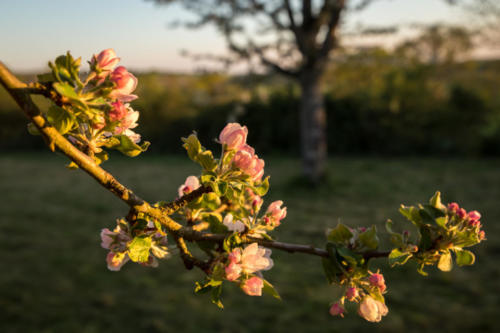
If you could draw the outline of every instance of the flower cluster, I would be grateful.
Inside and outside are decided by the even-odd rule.
[[[227,265],[225,268],[225,273],[226,279],[230,281],[239,282],[242,290],[247,294],[251,296],[261,296],[264,283],[260,271],[270,270],[273,266],[273,260],[270,258],[271,250],[260,246],[256,243],[252,243],[244,248],[236,248],[231,252],[229,253]]]
[[[167,246],[167,235],[151,221],[139,220],[136,221],[132,227],[126,220],[118,220],[116,228],[112,231],[106,228],[101,230],[101,246],[105,249],[110,250],[106,258],[108,269],[112,271],[119,271],[124,264],[130,260],[137,262],[144,266],[157,267],[158,263],[157,258],[162,259],[166,257],[168,253]]]
[[[205,194],[185,207],[181,214],[187,217],[190,223],[199,224],[208,221],[212,232],[229,232],[244,233],[255,238],[269,238],[268,232],[278,227],[286,216],[287,210],[283,205],[283,201],[279,200],[272,202],[264,213],[259,216],[263,201],[262,197],[267,191],[269,184],[267,178],[263,180],[264,168],[264,161],[258,157],[253,148],[247,144],[248,128],[237,123],[228,123],[219,135],[219,142],[222,146],[222,155],[220,159],[213,158],[212,152],[204,149],[194,134],[184,140],[186,148],[191,159],[200,164],[204,169],[200,177],[189,176],[178,189],[179,197],[189,193],[202,185],[213,188],[213,193]]]
[[[75,59],[69,54],[58,57],[54,63],[49,63],[52,73],[39,76],[39,85],[45,89],[45,94],[51,98],[54,103],[48,110],[46,115],[47,119],[61,134],[66,136],[73,144],[99,164],[109,158],[104,148],[115,149],[129,156],[135,156],[147,149],[149,142],[144,142],[140,146],[141,136],[133,130],[138,126],[139,112],[132,109],[129,102],[138,97],[132,93],[136,88],[138,79],[123,66],[115,67],[120,60],[112,49],[107,49],[92,57],[90,61],[90,71],[86,76],[80,75],[80,59]]]
[[[245,125],[244,127],[237,123],[228,123],[219,136],[219,141],[223,146],[225,151],[235,154],[232,160],[234,167],[239,168],[242,172],[251,177],[252,181],[260,181],[264,173],[265,162],[256,155],[254,149],[245,142],[248,134],[248,130]]]
[[[347,284],[348,286],[340,300],[332,304],[329,311],[332,316],[343,316],[346,311],[344,305],[346,301],[358,303],[358,314],[369,322],[379,322],[388,312],[383,295],[386,291],[385,279],[379,272],[375,273],[368,272],[369,275],[358,276],[354,276],[348,280]]]
[[[482,225],[480,221],[482,215],[477,211],[473,211],[467,212],[464,208],[460,208],[457,203],[454,202],[447,205],[447,213],[449,217],[449,222],[450,226],[457,228],[459,232],[471,232],[476,235],[479,241],[485,240],[485,232],[481,229]]]

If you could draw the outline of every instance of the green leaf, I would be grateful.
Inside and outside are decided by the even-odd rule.
[[[47,118],[49,122],[53,125],[60,134],[63,135],[70,131],[73,127],[75,123],[75,119],[74,119],[73,115],[66,110],[56,105],[52,105],[48,110],[47,114]]]
[[[400,206],[399,212],[409,220],[417,226],[421,226],[422,222],[421,217],[419,213],[419,209],[413,206],[409,206],[409,207],[402,205]]]
[[[224,279],[225,275],[225,268],[223,264],[221,263],[220,263],[216,265],[215,266],[211,275],[212,279],[215,281],[221,281]]]
[[[399,248],[398,250],[397,248],[392,250],[388,258],[389,260],[389,264],[393,267],[396,265],[402,265],[406,263],[412,256],[412,254],[408,252],[402,252]]]
[[[207,283],[203,284],[203,285],[198,282],[195,282],[195,290],[194,290],[196,294],[202,294],[207,292],[211,290],[212,290],[212,286]]]
[[[417,269],[417,272],[422,275],[424,276],[428,276],[428,273],[424,271],[425,264],[423,263],[421,263]]]
[[[220,298],[222,291],[222,284],[218,285],[220,286],[215,287],[212,289],[211,298],[212,303],[216,305],[221,309],[225,308],[224,307],[222,303]]]
[[[75,88],[67,83],[64,83],[56,82],[54,83],[53,84],[53,88],[62,96],[69,98],[69,99],[78,101],[80,100],[80,96],[76,93]]]
[[[210,227],[210,231],[214,233],[223,233],[227,232],[227,228],[222,224],[222,218],[219,214],[213,213],[209,213],[211,214],[203,214],[203,220],[209,223]]]
[[[441,193],[438,191],[436,191],[429,201],[429,204],[433,207],[439,210],[441,210],[445,209],[445,207],[442,203],[441,200]]]
[[[385,226],[386,230],[390,235],[390,237],[391,243],[397,247],[400,247],[404,245],[403,238],[403,237],[401,234],[397,233],[392,230],[393,223],[391,220],[387,220]]]
[[[353,236],[352,232],[350,231],[348,227],[341,223],[338,223],[338,224],[335,228],[330,230],[328,233],[327,237],[328,241],[339,244],[342,243],[348,242]]]
[[[215,174],[211,172],[203,172],[201,176],[201,183],[204,184],[212,183],[216,178]],[[213,190],[215,191],[214,187]]]
[[[206,150],[201,152],[196,156],[196,160],[204,169],[208,171],[212,171],[216,169],[217,165],[217,163],[213,156],[212,152],[210,150]]]
[[[432,244],[431,235],[429,228],[425,226],[422,226],[419,231],[420,231],[420,241],[418,247],[422,251],[426,251],[431,248]]]
[[[419,210],[419,212],[422,218],[426,223],[431,224],[435,224],[439,226],[444,228],[448,220],[448,219],[445,212],[430,205],[422,205],[423,208]]]
[[[363,256],[360,255],[356,253],[345,247],[337,247],[337,252],[342,258],[346,260],[350,267],[355,267],[359,265],[362,265],[364,262]]]
[[[281,300],[281,298],[279,294],[272,284],[270,284],[267,280],[263,279],[263,292],[270,295],[275,298],[279,300]]]
[[[445,271],[446,272],[451,271],[452,267],[452,259],[451,254],[448,250],[445,254],[442,254],[440,258],[438,263],[438,267],[441,271]]]
[[[475,255],[471,252],[467,250],[459,249],[461,250],[457,249],[455,251],[456,258],[456,262],[459,266],[472,265],[474,264],[475,260]]]
[[[228,183],[223,181],[221,181],[217,183],[214,183],[214,185],[212,188],[217,195],[221,197],[225,195],[228,188]]]
[[[373,225],[371,228],[360,234],[358,238],[361,243],[366,247],[374,250],[378,248],[379,242],[378,235],[377,237],[376,227]]]
[[[151,247],[151,237],[135,237],[128,245],[128,253],[131,260],[135,262],[147,262],[149,257],[149,251]]]
[[[150,144],[149,142],[143,142],[140,146],[132,141],[128,136],[124,135],[118,135],[113,137],[120,141],[113,140],[112,144],[109,144],[109,148],[114,148],[126,155],[130,157],[134,157],[147,150]]]
[[[211,192],[209,193],[204,193],[201,198],[202,198],[201,205],[206,208],[210,210],[215,210],[220,207],[221,203],[221,201],[219,197],[216,193]]]
[[[443,228],[445,228],[446,225],[448,221],[448,217],[446,216],[441,217],[435,218],[435,223],[439,226]]]
[[[187,151],[189,158],[194,161],[197,162],[196,158],[197,156],[201,151],[201,145],[196,135],[197,134],[192,134],[186,138],[182,138],[183,143],[184,142],[183,146]]]
[[[100,152],[95,154],[94,157],[94,161],[95,161],[97,165],[99,165],[104,162],[108,160],[109,157],[107,152],[103,150],[103,151]]]
[[[268,191],[269,187],[269,176],[268,176],[258,185],[253,187],[253,191],[256,192],[254,193],[260,196],[264,196]]]
[[[339,264],[336,260],[336,256],[334,255],[333,257],[327,258],[322,257],[322,264],[325,275],[330,285],[331,284],[336,284],[340,283],[340,276],[342,275],[342,271],[339,266]]]

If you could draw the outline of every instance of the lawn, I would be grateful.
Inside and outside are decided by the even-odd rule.
[[[304,255],[273,252],[275,267],[265,275],[278,289],[283,299],[282,303],[270,297],[248,297],[231,285],[225,287],[223,297],[226,310],[218,310],[205,295],[195,296],[193,292],[194,282],[203,276],[198,270],[185,271],[180,259],[174,256],[155,269],[128,263],[119,273],[107,271],[104,260],[106,253],[100,246],[99,231],[105,227],[113,227],[115,219],[126,214],[129,209],[80,171],[69,171],[64,167],[65,158],[47,152],[32,154],[1,154],[0,163],[0,332],[324,332],[353,331],[414,332],[432,331],[447,332],[482,331],[500,332],[500,266],[498,260],[500,249],[500,160],[335,158],[330,161],[330,183],[322,189],[313,192],[300,187],[294,180],[299,168],[298,160],[272,157],[266,160],[266,172],[271,175],[271,189],[266,201],[282,199],[288,208],[288,216],[274,234],[277,240],[323,245],[325,230],[340,221],[354,226],[375,224],[383,232],[383,222],[390,217],[400,229],[412,228],[397,211],[400,203],[411,204],[427,200],[437,189],[442,190],[445,202],[457,201],[467,209],[480,210],[488,240],[473,249],[478,258],[473,267],[455,268],[449,274],[430,269],[428,278],[418,275],[413,265],[389,270],[379,258],[388,286],[387,302],[391,312],[380,324],[367,323],[359,317],[353,308],[344,319],[329,317],[328,307],[339,291],[327,285],[318,258]],[[187,175],[198,173],[198,168],[182,157],[145,156],[135,159],[115,158],[103,165],[143,198],[153,201],[174,199],[177,188]]]

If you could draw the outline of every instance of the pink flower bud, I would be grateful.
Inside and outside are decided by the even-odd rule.
[[[281,208],[283,201],[279,200],[272,203],[271,203],[267,210],[266,215],[269,214],[271,219],[275,224],[279,225],[281,220],[285,218],[287,214],[287,208],[285,207]]]
[[[109,252],[106,258],[107,265],[109,270],[114,271],[119,271],[124,264],[129,260],[128,254],[124,253],[117,253]]]
[[[468,218],[472,221],[477,221],[481,218],[481,214],[477,211],[472,211],[468,213]]]
[[[485,239],[485,233],[482,229],[478,234],[479,240],[481,241]]]
[[[457,203],[453,202],[454,203],[449,203],[447,208],[448,208],[449,211],[453,212],[457,212],[459,209],[459,205]]]
[[[195,176],[188,176],[185,181],[185,183],[181,185],[178,189],[178,193],[179,197],[183,197],[182,196],[191,192],[197,189],[201,186],[197,177]]]
[[[103,76],[105,76],[109,73],[120,60],[116,55],[115,51],[112,49],[108,49],[101,51],[98,55],[94,55],[91,61],[91,66],[95,66],[98,71],[102,71],[107,73]]]
[[[230,281],[234,281],[238,279],[240,277],[242,269],[241,266],[234,262],[230,261],[229,265],[225,267],[226,279]]]
[[[465,209],[461,208],[457,211],[457,215],[460,219],[464,219],[467,215],[467,213]]]
[[[241,285],[241,289],[248,295],[253,296],[262,296],[263,281],[261,278],[254,276],[247,280]]]
[[[370,275],[369,279],[368,279],[371,285],[376,287],[380,289],[381,292],[384,292],[386,288],[385,281],[383,275],[378,273],[376,273]]]
[[[264,169],[265,163],[263,160],[258,158],[258,156],[253,154],[253,149],[245,144],[245,147],[237,152],[233,158],[233,162],[234,166],[242,170],[246,174],[252,177],[252,181],[260,181],[264,173]]]
[[[369,296],[368,296],[363,299],[360,305],[358,310],[358,314],[362,317],[368,321],[373,322],[379,322],[383,316],[385,316],[388,312],[386,305],[381,302],[376,300]]]
[[[251,202],[252,208],[254,211],[258,211],[261,207],[263,203],[263,199],[252,191],[250,188],[246,188],[246,191],[248,196],[248,200]]]
[[[225,127],[221,132],[219,136],[219,140],[221,144],[225,144],[228,150],[238,150],[244,145],[245,145],[248,132],[247,126],[242,126],[237,123],[228,123]]]
[[[354,301],[359,295],[357,288],[353,287],[348,287],[350,288],[347,288],[345,295],[348,301]]]
[[[120,101],[118,100],[112,103],[111,102],[112,108],[109,112],[109,117],[111,121],[118,121],[122,119],[126,116],[128,112],[127,107]]]
[[[113,238],[109,236],[113,235],[115,234],[108,229],[109,228],[105,228],[101,230],[100,238],[101,236],[101,247],[103,247],[105,249],[110,249],[111,243],[113,242]]]
[[[345,309],[337,302],[331,306],[329,311],[330,315],[335,316],[340,315],[342,318],[345,311]]]
[[[365,227],[359,227],[358,230],[362,233],[363,233],[368,229]]]
[[[112,72],[110,77],[111,81],[115,83],[115,87],[112,91],[109,96],[114,99],[117,99],[123,102],[128,102],[133,100],[137,98],[137,96],[131,94],[135,89],[137,85],[137,78],[133,74],[129,73],[125,67],[119,66]]]

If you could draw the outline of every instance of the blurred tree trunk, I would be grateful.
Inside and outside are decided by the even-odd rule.
[[[326,123],[326,114],[324,106],[324,102],[321,90],[321,72],[313,70],[308,71],[303,71],[299,77],[299,80],[301,88],[300,117],[301,145],[302,166],[304,175],[312,184],[317,185],[322,181],[325,175],[327,158]]]

